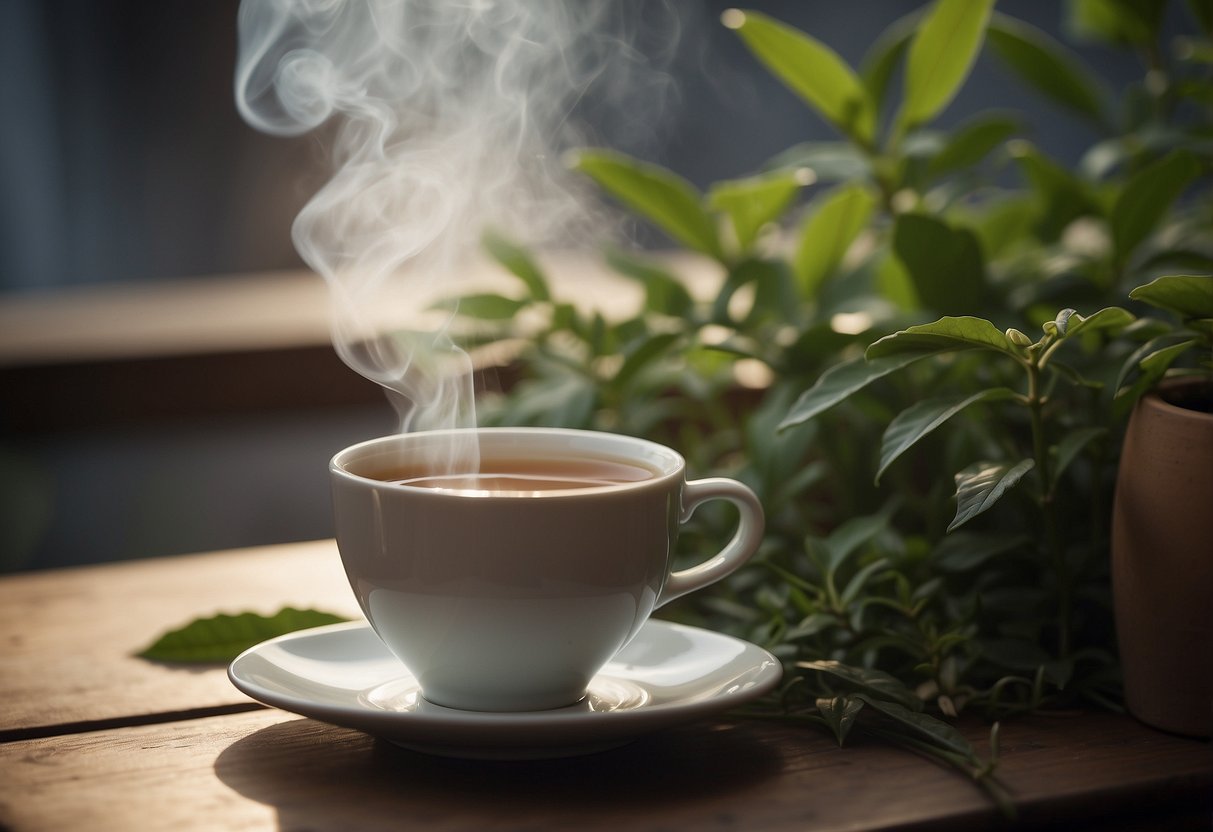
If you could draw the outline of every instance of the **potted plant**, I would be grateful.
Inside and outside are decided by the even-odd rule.
[[[1126,431],[1117,484],[1112,537],[1112,573],[1118,638],[1128,710],[1147,724],[1180,733],[1208,738],[1213,730],[1213,662],[1208,661],[1213,636],[1213,505],[1213,277],[1164,276],[1134,291],[1130,296],[1178,316],[1182,324],[1145,344],[1127,365],[1141,374],[1135,387],[1152,386],[1176,358],[1187,352],[1195,352],[1202,367],[1194,373],[1181,371],[1163,380],[1137,401]]]

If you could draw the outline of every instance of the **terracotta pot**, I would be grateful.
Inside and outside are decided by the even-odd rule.
[[[1112,533],[1112,577],[1117,630],[1124,675],[1126,703],[1133,716],[1154,727],[1186,735],[1209,737],[1213,728],[1213,414],[1169,403],[1201,398],[1202,381],[1166,385],[1141,399],[1130,418],[1118,474]],[[1212,391],[1203,383],[1206,404]]]

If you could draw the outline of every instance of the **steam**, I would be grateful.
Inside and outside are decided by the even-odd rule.
[[[589,142],[574,116],[588,94],[600,108],[620,114],[619,123],[642,123],[646,114],[635,107],[637,99],[659,107],[663,76],[634,46],[638,37],[656,35],[672,49],[678,21],[665,5],[656,26],[651,4],[642,29],[634,13],[640,6],[602,0],[242,0],[235,99],[244,119],[260,130],[283,136],[301,135],[332,120],[334,175],[297,216],[291,235],[300,254],[329,284],[333,301],[333,341],[340,356],[351,368],[385,387],[401,415],[402,431],[476,425],[470,360],[447,335],[444,321],[428,332],[394,333],[392,320],[429,302],[467,271],[486,229],[531,244],[571,241],[594,225],[591,205],[559,160],[564,149]],[[476,447],[453,448],[448,470],[476,470]]]

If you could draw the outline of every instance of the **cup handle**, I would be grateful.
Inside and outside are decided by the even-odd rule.
[[[715,556],[696,566],[670,574],[657,601],[657,607],[721,579],[738,569],[755,553],[762,539],[764,528],[764,516],[762,506],[753,491],[742,483],[726,478],[709,478],[684,483],[680,522],[686,522],[700,504],[713,499],[724,499],[736,505],[740,512],[738,527],[731,541]]]

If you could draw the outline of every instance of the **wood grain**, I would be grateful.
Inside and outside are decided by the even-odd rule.
[[[748,721],[703,723],[652,735],[620,749],[579,758],[519,763],[448,760],[406,751],[357,732],[274,711],[259,712],[0,745],[0,823],[17,830],[242,829],[376,830],[380,829],[479,830],[532,829],[639,830],[761,829],[765,830],[972,829],[1004,826],[992,805],[965,780],[896,748],[861,741],[843,750],[817,730]],[[1019,827],[1207,829],[1213,791],[1213,766],[1206,744],[1164,736],[1109,714],[1065,720],[1030,719],[1006,725],[1004,778],[1020,802]]]
[[[134,655],[163,633],[201,616],[247,611],[271,614],[286,605],[321,608],[353,619],[361,616],[343,572],[333,540],[72,569],[30,573],[0,578],[0,735],[10,730],[247,704],[249,700],[232,686],[222,665],[180,666],[146,661]]]

